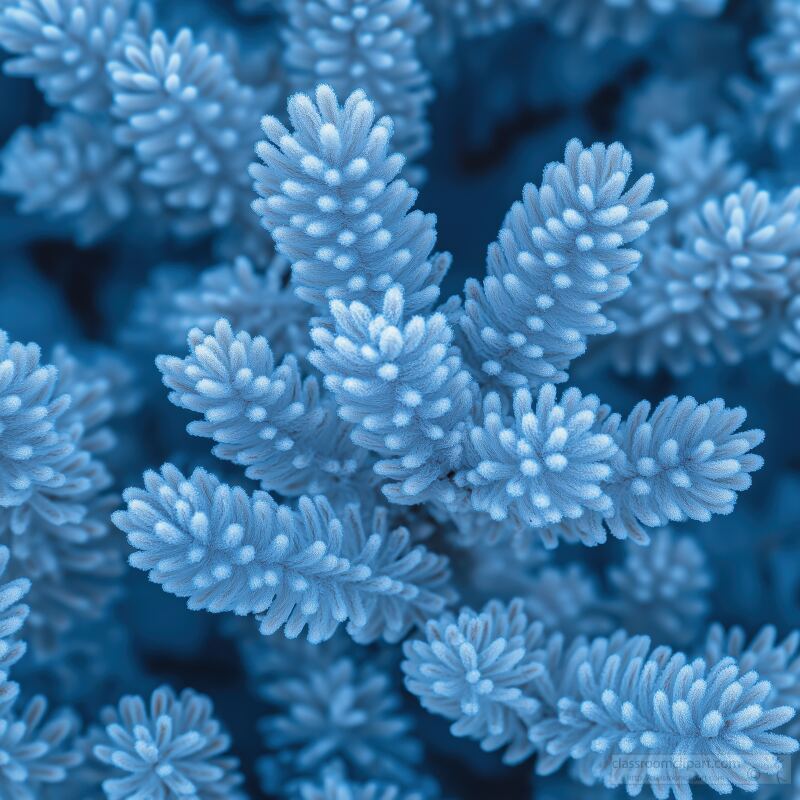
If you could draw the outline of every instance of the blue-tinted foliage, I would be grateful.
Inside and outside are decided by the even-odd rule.
[[[109,515],[118,501],[108,492],[112,479],[103,459],[115,442],[107,423],[125,405],[115,392],[128,393],[126,371],[116,361],[100,359],[84,365],[61,347],[53,353],[53,364],[41,365],[37,346],[6,342],[4,443],[9,454],[9,477],[4,483],[5,501],[0,509],[0,537],[11,552],[10,574],[34,581],[27,601],[30,606],[29,637],[35,639],[36,649],[44,652],[55,645],[54,638],[70,627],[75,617],[99,617],[117,592],[113,582],[123,569],[119,550],[109,538]]]
[[[30,590],[30,581],[22,577],[0,584],[0,707],[7,707],[18,695],[18,685],[8,680],[8,670],[25,655],[26,643],[16,637],[29,613],[29,606],[19,602]],[[0,547],[0,578],[4,575],[7,568],[10,554],[7,547]]]
[[[700,658],[692,660],[663,646],[652,650],[648,638],[616,634],[608,639],[577,640],[567,647],[559,633],[551,637],[541,655],[542,672],[535,680],[535,696],[542,699],[541,717],[530,729],[530,739],[540,752],[536,770],[547,775],[569,759],[576,760],[576,776],[586,784],[602,783],[609,788],[624,785],[633,794],[648,784],[657,798],[665,800],[671,792],[679,800],[693,796],[689,783],[702,782],[722,793],[729,794],[734,786],[754,791],[760,774],[775,775],[782,769],[778,756],[797,750],[796,740],[772,732],[793,718],[794,712],[789,706],[768,704],[771,685],[754,671],[745,672],[732,657],[710,664]],[[638,766],[636,756],[645,757],[651,753],[661,765],[646,771]],[[707,768],[708,759],[719,759],[726,766]]]
[[[311,362],[325,374],[325,385],[337,401],[341,417],[354,425],[352,441],[383,456],[375,465],[375,473],[394,482],[383,486],[384,494],[395,503],[412,504],[431,498],[450,501],[453,491],[446,478],[462,462],[462,432],[472,402],[472,384],[457,351],[451,347],[453,333],[444,314],[407,317],[404,294],[398,286],[386,291],[380,313],[374,314],[362,302],[354,301],[348,306],[337,299],[330,304],[336,327],[336,335],[323,326],[313,328],[312,337],[317,348],[310,356]]]
[[[796,709],[800,706],[800,664],[797,660],[800,632],[794,631],[780,642],[775,628],[767,625],[748,641],[748,637],[740,627],[734,627],[726,631],[720,624],[714,624],[709,629],[705,644],[704,656],[709,665],[730,656],[737,659],[742,670],[756,670],[762,678],[770,682],[772,692],[771,699]]]
[[[618,324],[621,334],[633,340],[622,344],[631,352],[623,356],[630,366],[647,375],[663,364],[680,375],[699,365],[707,366],[718,360],[734,364],[750,353],[763,349],[774,337],[774,322],[792,292],[796,260],[800,246],[799,191],[793,190],[779,200],[749,181],[722,199],[709,199],[685,219],[678,244],[655,246],[637,272],[629,299],[620,305]]]
[[[285,60],[290,80],[294,88],[309,92],[321,82],[331,85],[339,96],[346,96],[361,88],[375,104],[377,115],[391,115],[395,127],[395,147],[409,160],[417,159],[427,148],[429,136],[425,110],[433,95],[429,78],[417,55],[417,38],[428,27],[430,20],[420,0],[297,0],[285,0],[288,23],[283,32],[286,43]]]
[[[0,798],[11,800],[484,800],[620,800],[632,796],[679,800],[753,792],[757,800],[797,800],[800,696],[800,562],[795,391],[800,379],[800,161],[797,153],[799,16],[795,0],[383,0],[0,0],[1,81],[0,226],[0,467]]]
[[[105,235],[118,222],[128,216],[132,203],[131,182],[135,168],[131,156],[115,144],[110,126],[64,112],[51,123],[36,129],[20,128],[3,151],[0,179],[0,191],[17,197],[20,214],[40,213],[64,220],[74,228],[77,241],[82,244],[90,244]]]
[[[319,782],[306,781],[299,785],[292,796],[297,800],[423,800],[424,795],[413,791],[405,791],[395,784],[374,782],[364,783],[354,782],[334,773],[324,775]]]
[[[487,275],[482,284],[469,279],[465,287],[465,313],[461,322],[468,344],[465,351],[483,379],[514,387],[566,381],[568,364],[585,351],[587,336],[612,333],[614,326],[601,311],[604,304],[620,296],[630,284],[628,276],[641,259],[637,251],[623,247],[647,232],[650,222],[666,211],[665,201],[646,202],[653,185],[653,176],[644,176],[626,191],[626,183],[632,171],[632,157],[618,142],[608,148],[599,143],[586,150],[580,141],[572,140],[567,146],[563,163],[552,163],[545,170],[540,189],[528,183],[523,190],[523,200],[512,205],[496,242],[490,246],[487,261]]]
[[[121,121],[116,130],[116,141],[135,150],[142,181],[161,190],[164,206],[176,213],[175,224],[179,232],[186,234],[230,225],[239,214],[245,223],[252,219],[245,209],[249,198],[241,187],[247,180],[246,167],[258,133],[253,89],[239,84],[222,55],[214,53],[207,44],[195,41],[191,31],[184,29],[171,39],[159,29],[148,38],[129,37],[118,59],[107,64],[113,92],[112,116]]]
[[[154,351],[162,350],[168,345],[176,352],[184,350],[189,332],[195,327],[210,334],[219,319],[225,318],[234,330],[265,337],[274,353],[281,357],[288,354],[306,355],[310,344],[308,333],[309,307],[297,298],[288,282],[289,265],[281,256],[276,256],[264,270],[244,256],[239,256],[232,262],[209,267],[195,277],[188,266],[166,265],[155,270],[147,287],[140,292],[126,334],[126,339]]]
[[[18,601],[30,590],[31,582],[22,577],[0,584],[0,793],[11,800],[37,800],[57,785],[61,787],[68,778],[71,770],[80,764],[83,758],[76,739],[80,722],[73,712],[66,709],[52,715],[47,719],[47,700],[42,696],[33,697],[23,709],[18,698],[19,690],[17,683],[8,680],[8,670],[22,658],[26,650],[26,643],[17,637],[30,609]],[[7,571],[10,554],[8,548],[2,547],[0,551],[0,578]]]
[[[800,303],[795,295],[784,311],[779,328],[778,338],[771,351],[771,360],[775,369],[785,376],[790,383],[795,384],[800,383]]]
[[[365,529],[357,506],[347,506],[340,521],[325,498],[300,498],[298,511],[279,505],[265,492],[248,493],[224,484],[200,468],[187,478],[169,463],[158,473],[150,471],[145,476],[145,489],[126,489],[127,511],[114,512],[114,523],[128,534],[130,544],[138,551],[130,557],[131,565],[150,572],[151,580],[163,585],[167,591],[189,599],[189,608],[259,615],[262,633],[273,633],[283,626],[288,637],[298,636],[307,625],[309,641],[319,642],[331,637],[340,623],[347,622],[348,631],[357,641],[370,642],[382,637],[391,642],[404,638],[411,626],[438,612],[447,601],[448,560],[429,552],[422,546],[411,547],[407,529],[389,530],[386,511],[376,510],[370,529]]]
[[[5,509],[23,506],[37,491],[49,489],[57,490],[68,482],[63,461],[74,451],[74,445],[57,427],[57,422],[69,408],[69,397],[56,391],[58,373],[54,366],[41,364],[41,355],[38,345],[9,342],[6,332],[0,334],[0,352],[2,356],[2,425],[0,442],[2,458],[3,480],[0,492],[0,504]]]
[[[607,489],[614,504],[614,512],[602,522],[615,537],[642,542],[646,537],[645,528],[690,520],[708,522],[713,514],[728,514],[732,512],[738,494],[751,486],[750,473],[762,467],[763,459],[750,451],[763,441],[764,435],[760,430],[739,430],[747,415],[743,408],[728,409],[720,398],[701,404],[691,397],[679,398],[672,395],[652,410],[648,401],[641,401],[624,421],[612,418],[609,425],[619,446],[614,472]],[[590,518],[591,523],[599,526],[598,520]],[[599,527],[595,528],[595,536],[600,536]]]
[[[492,602],[479,614],[469,609],[462,610],[457,622],[449,615],[427,625],[426,640],[406,643],[406,684],[428,710],[454,720],[452,733],[480,740],[484,750],[511,744],[504,759],[511,762],[537,751],[537,772],[548,775],[569,759],[575,760],[576,776],[586,784],[604,783],[609,788],[622,785],[635,795],[648,783],[657,798],[692,798],[690,783],[703,782],[725,795],[735,786],[754,791],[759,775],[775,775],[782,769],[778,756],[794,752],[799,745],[791,737],[772,733],[792,719],[796,705],[796,665],[787,664],[797,648],[796,636],[776,646],[774,630],[766,629],[746,651],[740,630],[729,636],[714,628],[703,658],[692,660],[663,646],[652,650],[648,637],[631,637],[620,631],[609,638],[577,639],[568,645],[560,632],[543,641],[541,627],[529,624],[517,599],[506,607]],[[663,759],[660,769],[640,770],[637,758]],[[708,759],[722,759],[727,767],[709,767]],[[765,680],[754,669],[763,669]]]
[[[531,681],[542,669],[533,656],[535,649],[542,644],[542,625],[527,618],[522,601],[516,600],[506,606],[493,600],[480,612],[462,608],[457,618],[449,614],[426,624],[424,640],[413,640],[403,645],[406,659],[403,663],[407,689],[418,697],[426,709],[454,721],[450,728],[451,734],[479,740],[483,749],[491,751],[505,747],[504,761],[512,764],[527,758],[533,750],[527,731],[535,717],[540,703],[530,693]]]
[[[709,604],[709,592],[712,582],[705,554],[691,536],[677,536],[669,529],[662,529],[653,536],[650,547],[645,549],[629,543],[624,563],[609,570],[608,578],[615,595],[610,604],[620,618],[621,627],[631,633],[648,633],[657,644],[679,644],[685,646],[693,643],[706,621]]]
[[[618,450],[612,436],[593,430],[605,414],[597,398],[591,395],[584,398],[576,388],[568,389],[557,403],[555,385],[546,383],[539,392],[534,410],[530,391],[518,388],[513,397],[513,422],[504,420],[500,395],[491,392],[485,399],[481,424],[470,431],[465,460],[469,469],[463,474],[463,481],[471,490],[472,505],[476,510],[488,512],[493,519],[500,520],[512,514],[522,527],[546,528],[567,519],[578,519],[586,511],[609,512],[613,506],[601,487],[613,473],[609,462]]]
[[[799,98],[797,76],[800,69],[800,59],[796,46],[797,36],[800,31],[800,8],[791,0],[774,0],[769,4],[768,31],[754,43],[753,52],[766,83],[766,90],[759,100],[761,106],[760,110],[765,116],[763,123],[776,145],[782,149],[788,147],[792,141],[798,121],[797,104]]]
[[[101,717],[104,728],[92,737],[94,758],[105,766],[102,787],[108,800],[130,800],[137,797],[161,800],[184,797],[200,800],[237,800],[244,797],[237,789],[242,777],[237,771],[238,761],[227,754],[231,741],[213,715],[213,707],[209,698],[186,689],[178,697],[170,687],[162,687],[153,692],[148,703],[140,696],[124,696],[116,708],[110,707],[104,710]]]
[[[56,797],[61,783],[67,779],[70,771],[82,762],[82,754],[76,744],[75,737],[78,731],[79,721],[74,713],[66,710],[58,712],[46,719],[47,703],[43,696],[36,696],[18,714],[7,710],[0,718],[0,791],[11,800],[37,800],[51,790]]]
[[[5,62],[5,71],[13,76],[33,78],[52,106],[70,106],[79,112],[104,112],[111,100],[111,90],[106,69],[107,63],[122,51],[128,35],[147,24],[144,18],[136,20],[134,0],[19,0],[19,2],[4,2],[0,19],[0,45],[18,57]]]
[[[364,463],[366,454],[351,443],[349,426],[337,417],[334,405],[320,397],[320,388],[315,377],[302,378],[294,355],[287,355],[280,365],[276,364],[267,340],[260,336],[253,338],[244,331],[235,334],[226,320],[219,320],[214,327],[213,335],[206,336],[196,327],[189,332],[190,356],[184,359],[162,355],[156,362],[170,391],[170,399],[175,405],[203,415],[203,420],[190,423],[187,429],[192,435],[210,438],[217,442],[212,452],[219,458],[245,466],[247,476],[260,482],[263,488],[290,496],[307,493],[350,496],[354,500],[364,481],[369,482],[369,465]]]
[[[593,544],[604,540],[606,525],[616,537],[646,541],[644,528],[687,519],[708,520],[713,513],[729,513],[735,494],[750,485],[747,473],[762,465],[757,457],[745,455],[762,437],[754,431],[730,438],[741,423],[739,412],[726,410],[717,402],[701,406],[691,398],[666,400],[648,422],[649,405],[641,403],[625,423],[591,399],[572,419],[579,454],[574,475],[561,483],[574,494],[554,503],[558,495],[538,477],[566,468],[571,460],[559,449],[569,446],[568,429],[554,417],[546,439],[539,444],[532,428],[515,443],[510,428],[500,433],[501,398],[491,396],[485,400],[486,428],[470,433],[472,449],[462,447],[477,387],[461,367],[460,350],[452,345],[450,320],[456,305],[448,303],[442,311],[405,321],[404,288],[409,279],[416,291],[427,272],[382,273],[379,286],[390,287],[382,299],[371,290],[366,274],[325,288],[333,320],[323,319],[313,333],[318,349],[310,359],[324,374],[344,418],[356,424],[353,441],[383,456],[398,456],[375,465],[378,473],[403,482],[383,488],[392,502],[411,503],[425,498],[463,512],[465,505],[502,520],[515,505],[518,525],[537,528],[550,546],[562,538]],[[265,122],[265,131],[283,150],[265,144],[260,153],[267,166],[253,168],[257,187],[263,195],[276,184],[302,202],[283,194],[255,205],[286,255],[327,252],[336,264],[335,249],[317,245],[331,235],[333,218],[341,214],[340,201],[327,195],[321,183],[302,185],[295,180],[298,159],[301,171],[313,170],[338,191],[342,176],[342,155],[362,152],[364,139],[376,133],[384,154],[388,132],[380,123],[370,130],[374,111],[358,92],[341,105],[325,86],[317,91],[316,106],[308,96],[293,96],[289,109],[298,133],[292,138],[276,120]],[[595,194],[590,187],[598,179],[611,198],[620,196],[630,166],[624,150],[612,147],[608,180],[597,176],[597,163],[606,150],[584,151],[577,142],[568,146],[566,156],[581,183],[575,190],[592,208]],[[624,226],[604,244],[618,244],[646,230],[648,220],[664,209],[662,203],[649,204],[625,227],[630,207],[620,202],[597,220]],[[376,253],[396,246],[397,237],[383,227],[378,238],[361,244],[346,232],[354,251],[343,258],[342,271],[373,262]],[[301,284],[305,274],[333,276],[320,262],[297,261],[295,277]],[[551,200],[568,193],[567,166],[550,168],[562,183],[548,190]],[[515,414],[519,425],[532,426],[535,415],[522,409],[531,402],[519,394]],[[334,216],[320,223],[299,212],[318,196],[317,207]],[[637,209],[651,181],[641,180],[626,199]],[[362,217],[371,207],[368,197],[358,196],[353,206]],[[364,300],[345,305],[338,296],[357,290]],[[359,176],[367,167],[367,159],[348,160],[345,174],[357,165]],[[490,455],[490,425],[496,428],[499,449]],[[386,214],[367,214],[372,229],[383,224]],[[630,251],[623,272],[632,270],[638,255]],[[400,261],[405,267],[415,259],[406,248]],[[524,261],[511,263],[521,272],[535,268]],[[336,154],[336,170],[324,166],[331,153]],[[552,400],[548,391],[542,399],[544,415]],[[512,463],[520,463],[520,477],[512,477]],[[587,252],[594,248],[594,239],[587,233]],[[612,271],[601,265],[598,278]],[[609,483],[607,497],[598,484]],[[502,448],[512,451],[498,461]],[[572,392],[567,405],[579,402]],[[433,244],[426,234],[426,254]],[[449,476],[456,474],[457,492]],[[282,225],[289,214],[291,229]],[[308,298],[321,302],[319,292]]]
[[[208,36],[205,42],[185,27],[171,37],[161,29],[153,30],[153,10],[148,3],[131,0],[11,0],[0,11],[0,44],[18,57],[5,63],[8,74],[34,78],[50,104],[70,107],[76,114],[57,118],[56,122],[15,137],[3,155],[3,190],[20,197],[20,209],[26,213],[42,211],[71,221],[78,241],[87,244],[108,233],[113,224],[127,217],[133,207],[149,216],[158,215],[179,238],[225,229],[220,236],[221,249],[231,237],[258,259],[269,252],[250,211],[247,167],[258,132],[258,117],[275,100],[276,86],[255,87],[241,81],[236,70],[242,66],[236,47],[225,47],[224,37]]]
[[[541,622],[547,632],[559,631],[568,634],[586,633],[595,635],[613,629],[612,610],[606,607],[611,604],[601,599],[598,586],[589,574],[576,563],[564,568],[546,567],[532,575],[524,593],[514,592],[523,597],[527,615],[531,619]],[[496,584],[506,578],[497,576]],[[627,604],[621,603],[622,607],[628,610]]]
[[[109,61],[119,56],[130,36],[144,35],[150,25],[150,5],[129,0],[20,0],[4,3],[0,11],[0,45],[17,57],[4,62],[6,74],[33,78],[51,105],[67,109],[52,121],[35,129],[21,128],[2,152],[1,190],[19,198],[19,210],[24,213],[42,213],[61,219],[73,229],[76,240],[86,245],[105,235],[131,212],[134,195],[140,203],[150,203],[137,189],[135,161],[115,139],[110,112],[112,89],[107,69]]]
[[[275,755],[263,760],[262,769],[267,790],[280,790],[291,776],[312,776],[331,761],[344,763],[350,774],[396,781],[412,787],[420,781],[415,767],[421,762],[422,750],[419,742],[411,737],[411,720],[401,709],[401,699],[385,671],[361,659],[342,657],[263,683],[260,694],[273,710],[261,720],[260,729],[267,751]]]
[[[389,150],[394,124],[390,117],[377,118],[376,108],[362,91],[353,92],[341,107],[333,90],[324,84],[316,90],[315,98],[301,94],[290,97],[288,111],[295,133],[291,134],[276,117],[268,117],[261,123],[267,139],[258,143],[257,153],[264,163],[250,168],[260,198],[253,207],[275,239],[277,249],[290,260],[298,295],[325,313],[332,298],[347,302],[359,300],[374,308],[394,283],[402,285],[408,314],[430,308],[439,296],[439,285],[449,265],[448,258],[430,258],[435,241],[435,217],[411,210],[418,194],[399,175],[405,162],[402,156]]]
[[[742,162],[734,160],[731,137],[723,133],[713,135],[705,125],[696,125],[680,132],[671,130],[668,125],[660,120],[650,128],[650,135],[656,179],[663,188],[664,196],[669,205],[669,214],[663,217],[657,229],[660,234],[665,228],[680,229],[686,217],[699,208],[708,199],[721,198],[738,189],[746,175],[746,167]],[[632,277],[635,282],[642,271],[636,271]],[[636,292],[629,292],[625,297],[632,297]]]

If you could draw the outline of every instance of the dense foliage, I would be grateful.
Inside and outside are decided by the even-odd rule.
[[[0,155],[0,505],[0,796],[12,800],[348,800],[700,798],[747,791],[764,800],[797,800],[800,784],[791,763],[800,745],[800,446],[794,431],[800,368],[800,4],[792,0],[405,0],[1,0],[3,146]]]

